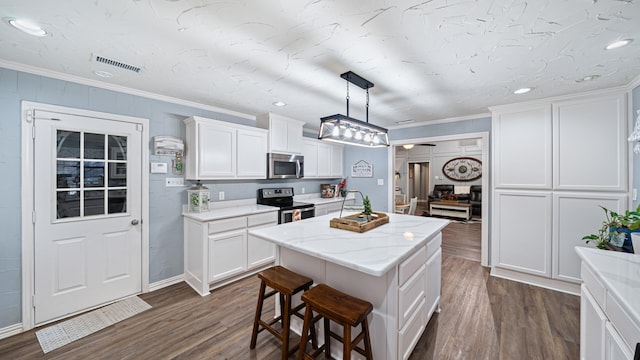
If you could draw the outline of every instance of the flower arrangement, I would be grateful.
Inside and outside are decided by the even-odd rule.
[[[347,190],[345,189],[346,185],[347,180],[345,177],[339,184],[338,182],[338,187],[339,195],[345,198]]]

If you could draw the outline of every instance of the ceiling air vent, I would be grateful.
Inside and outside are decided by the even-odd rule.
[[[143,69],[140,67],[128,64],[115,60],[96,55],[94,55],[93,60],[97,62],[127,70],[135,72],[135,73],[139,73]]]

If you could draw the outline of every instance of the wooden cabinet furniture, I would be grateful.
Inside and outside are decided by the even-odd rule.
[[[581,237],[596,231],[604,216],[599,205],[618,211],[626,209],[628,200],[628,171],[626,131],[628,127],[626,93],[609,92],[586,97],[492,107],[493,151],[492,172],[493,176],[492,199],[492,274],[499,276],[575,293],[579,292],[580,274],[579,259],[573,250],[574,246],[586,246]],[[593,223],[593,229],[584,226]]]
[[[259,127],[269,130],[268,152],[292,154],[301,154],[303,151],[303,128],[304,122],[272,113],[267,113],[257,117],[256,120]]]
[[[186,128],[185,171],[187,179],[196,180],[236,179],[266,179],[267,130],[256,128],[193,116],[184,120]]]
[[[209,294],[210,289],[216,288],[246,276],[273,264],[275,259],[275,248],[273,244],[248,234],[249,230],[262,228],[277,225],[277,208],[266,212],[262,209],[260,213],[239,215],[229,212],[229,217],[216,216],[215,220],[206,220],[207,213],[197,214],[184,214],[184,252],[185,281],[202,296]]]
[[[343,145],[339,144],[335,144],[328,142],[310,138],[303,138],[304,148],[303,154],[305,163],[305,178],[343,178]]]
[[[637,314],[640,307],[637,297],[640,293],[637,283],[637,275],[640,271],[640,261],[632,255],[593,249],[580,248],[576,250],[582,260],[581,265],[581,276],[584,281],[581,288],[580,339],[580,358],[584,360],[598,359],[614,360],[634,359],[634,350],[640,341],[640,319]]]

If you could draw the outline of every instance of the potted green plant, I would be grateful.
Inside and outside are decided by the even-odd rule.
[[[371,213],[372,215],[371,203],[367,195],[363,200],[363,215],[364,215],[367,222],[370,221],[371,221]]]
[[[597,234],[590,234],[581,238],[588,243],[592,241],[596,242],[596,246],[601,249],[605,249],[605,245],[609,243],[618,247],[631,245],[630,233],[640,231],[640,205],[633,211],[627,210],[623,213],[618,213],[601,206],[605,213],[605,219],[602,223],[602,225]]]

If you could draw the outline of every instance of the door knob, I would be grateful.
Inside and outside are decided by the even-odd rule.
[[[131,220],[131,224],[134,225],[138,225],[139,223],[140,222],[136,219],[132,219],[134,220]]]

